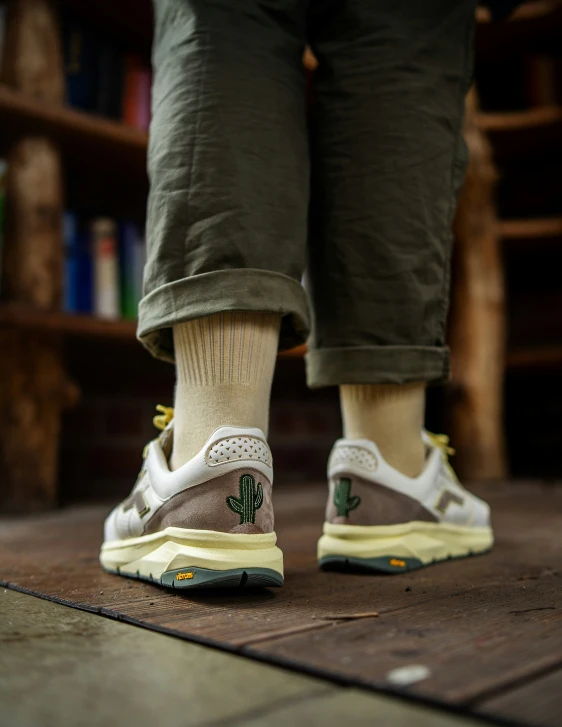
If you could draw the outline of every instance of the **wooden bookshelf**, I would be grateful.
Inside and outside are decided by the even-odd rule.
[[[534,48],[544,40],[557,38],[562,27],[562,0],[534,0],[529,2],[522,3],[505,22],[492,22],[490,11],[485,7],[478,7],[477,12],[476,48],[478,58],[486,60],[502,58],[518,53],[527,48]]]
[[[545,106],[526,110],[513,112],[481,113],[477,115],[477,122],[481,130],[487,133],[541,131],[546,127],[554,126],[562,128],[562,108],[557,106]]]
[[[117,38],[121,38],[124,46],[129,46],[149,60],[152,41],[153,11],[151,0],[60,0],[60,4],[67,10],[80,17],[91,27],[104,34],[109,33]]]
[[[510,240],[516,240],[553,238],[562,237],[562,217],[555,217],[553,218],[544,218],[517,220],[507,220],[501,221],[498,225],[498,233],[502,238]]]
[[[116,167],[127,167],[135,173],[145,173],[148,138],[147,133],[111,120],[62,106],[58,106],[33,99],[18,91],[0,84],[0,144],[3,154],[17,138],[27,134],[39,133],[48,135],[55,140],[67,151],[90,157],[97,157],[99,161],[111,164]]]
[[[62,312],[44,312],[23,305],[3,303],[0,306],[0,326],[11,326],[30,330],[57,334],[74,337],[99,338],[109,340],[116,340],[128,343],[136,343],[136,322],[125,320],[107,320],[86,314],[70,314]],[[562,346],[553,345],[539,347],[517,348],[507,354],[506,367],[511,370],[537,368],[562,365]],[[304,344],[280,354],[281,358],[302,359],[307,352],[307,346]]]
[[[560,149],[562,145],[562,106],[541,106],[520,111],[502,112],[485,112],[478,115],[477,122],[479,127],[490,139],[494,148],[494,155],[496,159],[513,159],[532,158],[536,155],[547,150]]]
[[[547,346],[519,348],[515,349],[508,353],[506,361],[507,368],[511,371],[528,370],[533,370],[543,368],[559,367],[562,366],[562,345],[551,345]]]
[[[63,312],[41,311],[28,306],[14,303],[0,303],[0,326],[11,327],[58,334],[66,336],[111,339],[120,340],[126,342],[136,342],[136,336],[137,322],[130,320],[111,320],[99,318],[88,314],[71,314]],[[307,348],[305,344],[282,353],[281,357],[301,358],[306,354]]]
[[[558,0],[533,0],[533,1],[522,3],[508,19],[508,23],[518,23],[524,21],[531,21],[539,19],[550,18],[560,7]],[[492,22],[491,12],[487,7],[479,6],[477,9],[477,22],[480,24],[488,24]]]
[[[69,314],[62,312],[50,312],[42,311],[23,305],[4,303],[0,305],[0,325],[53,333],[75,336],[93,337],[109,339],[118,339],[128,341],[135,341],[136,333],[136,322],[125,320],[106,320],[89,315]]]
[[[18,328],[57,334],[78,338],[82,337],[121,341],[127,343],[136,343],[136,321],[106,320],[89,315],[68,314],[61,312],[43,312],[24,306],[4,303],[0,305],[0,326],[14,326]],[[550,346],[525,347],[517,348],[507,353],[506,364],[507,370],[528,370],[547,367],[562,366],[562,345],[548,345]],[[298,359],[304,357],[307,351],[305,344],[280,354],[282,358]]]

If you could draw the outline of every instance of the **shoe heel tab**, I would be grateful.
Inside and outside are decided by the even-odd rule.
[[[258,462],[271,470],[273,463],[271,451],[262,430],[257,428],[229,427],[225,426],[216,429],[208,440],[206,444],[197,456],[209,467],[214,467],[220,465],[232,465],[243,462],[246,467],[250,461]]]
[[[250,437],[260,439],[264,441],[267,445],[267,440],[263,431],[258,428],[243,427],[235,426],[225,425],[216,428],[211,434],[201,451],[206,451],[207,448],[215,442],[222,439],[237,437]]]
[[[328,461],[328,477],[331,477],[335,471],[340,471],[347,468],[354,470],[358,469],[367,472],[372,472],[376,471],[384,460],[376,444],[370,440],[362,439],[347,439],[343,438],[336,441],[331,451]]]
[[[374,441],[366,439],[339,438],[333,445],[332,452],[337,449],[344,447],[350,448],[352,447],[365,449],[371,452],[376,456],[382,458],[380,450]]]

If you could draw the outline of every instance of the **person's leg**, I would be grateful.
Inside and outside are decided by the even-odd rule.
[[[289,346],[303,339],[307,325],[306,301],[300,285],[304,258],[308,179],[308,153],[304,128],[304,96],[301,58],[304,41],[304,8],[292,1],[230,3],[223,0],[161,0],[155,3],[156,21],[153,104],[149,165],[151,185],[148,215],[148,262],[145,274],[145,296],[140,306],[139,337],[156,356],[177,358],[176,435],[172,464],[175,469],[196,453],[215,427],[228,423],[265,428],[274,358],[278,347],[279,319],[283,315],[282,346]],[[215,353],[223,360],[215,375],[207,369]],[[247,311],[242,318],[221,315],[229,311]],[[241,360],[249,363],[249,371],[240,375]]]
[[[308,329],[306,300],[300,281],[304,264],[308,191],[308,150],[306,136],[302,60],[305,26],[305,3],[292,0],[243,0],[238,4],[220,0],[159,0],[155,3],[156,25],[154,60],[153,115],[150,137],[149,170],[151,185],[148,212],[148,261],[145,273],[145,294],[139,309],[139,338],[159,358],[180,358],[176,421],[179,449],[174,453],[173,466],[181,464],[202,445],[200,434],[188,445],[188,419],[195,417],[184,395],[189,365],[204,367],[209,346],[213,351],[219,339],[239,336],[226,318],[214,318],[212,324],[185,326],[185,322],[228,311],[247,311],[261,314],[244,318],[245,333],[240,344],[250,347],[262,341],[272,356],[277,347],[276,335],[261,335],[263,312],[282,317],[281,348],[302,342]],[[231,404],[238,395],[233,391],[221,420],[216,391],[206,390],[219,419],[205,418],[211,429],[232,418]],[[222,384],[247,384],[243,379],[227,377],[234,363],[227,362]],[[263,397],[258,420],[262,420],[267,397]],[[271,379],[271,365],[262,375]],[[256,422],[242,417],[248,426]]]
[[[459,487],[446,464],[444,446],[432,444],[423,433],[425,383],[445,381],[450,360],[444,340],[449,288],[452,218],[465,164],[465,146],[462,137],[464,98],[471,76],[471,46],[476,0],[350,0],[323,4],[311,18],[312,47],[319,61],[313,84],[311,135],[312,175],[308,273],[313,309],[313,326],[306,366],[310,386],[340,385],[345,439],[336,444],[330,460],[330,498],[327,511],[328,531],[321,543],[320,557],[385,558],[371,566],[397,570],[490,545],[486,508]],[[368,542],[357,548],[358,526],[375,527],[374,539],[382,535],[377,528],[423,521],[441,526],[440,487],[447,489],[445,510],[464,525],[483,525],[480,531],[470,529],[461,549],[452,552],[443,541],[412,556],[411,542],[399,543],[389,554]],[[350,528],[339,541],[329,528]]]
[[[313,312],[313,326],[308,357],[308,379],[311,386],[340,385],[345,429],[372,438],[373,431],[393,444],[388,456],[412,475],[423,466],[423,452],[419,436],[420,408],[425,382],[447,379],[449,359],[444,339],[448,297],[452,215],[464,167],[465,148],[461,133],[464,98],[470,76],[471,38],[475,0],[452,3],[443,0],[352,0],[345,3],[332,3],[312,17],[313,48],[321,63],[314,77],[311,146],[313,164],[309,273]],[[389,433],[404,432],[397,440]]]
[[[277,350],[304,342],[308,332],[307,300],[301,284],[306,247],[309,168],[302,58],[305,33],[305,2],[293,0],[155,0],[155,20],[153,108],[149,152],[150,191],[147,227],[148,256],[139,319],[138,337],[155,356],[176,362],[178,381],[173,422],[171,409],[155,421],[165,432],[147,447],[144,466],[131,496],[113,511],[107,521],[101,564],[122,574],[154,579],[173,587],[252,584],[280,585],[283,561],[275,543],[271,497],[272,461],[266,438],[270,387]]]

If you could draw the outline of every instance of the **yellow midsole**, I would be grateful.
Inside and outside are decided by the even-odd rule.
[[[470,527],[418,521],[390,526],[359,526],[325,523],[322,535],[318,543],[318,558],[337,556],[360,558],[394,557],[403,558],[416,558],[424,564],[443,559],[487,551],[493,546],[493,530],[489,527]]]
[[[165,571],[188,567],[199,567],[215,570],[224,570],[255,567],[272,569],[283,575],[283,558],[281,550],[276,546],[276,533],[249,535],[185,529],[171,527],[157,533],[119,541],[111,541],[103,543],[100,554],[100,564],[109,570],[118,570],[125,574],[138,574],[145,577],[159,578]]]

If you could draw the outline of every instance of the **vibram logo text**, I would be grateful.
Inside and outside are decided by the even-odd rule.
[[[176,579],[179,580],[193,579],[194,577],[194,573],[192,572],[186,572],[184,573],[179,573],[176,575]]]

